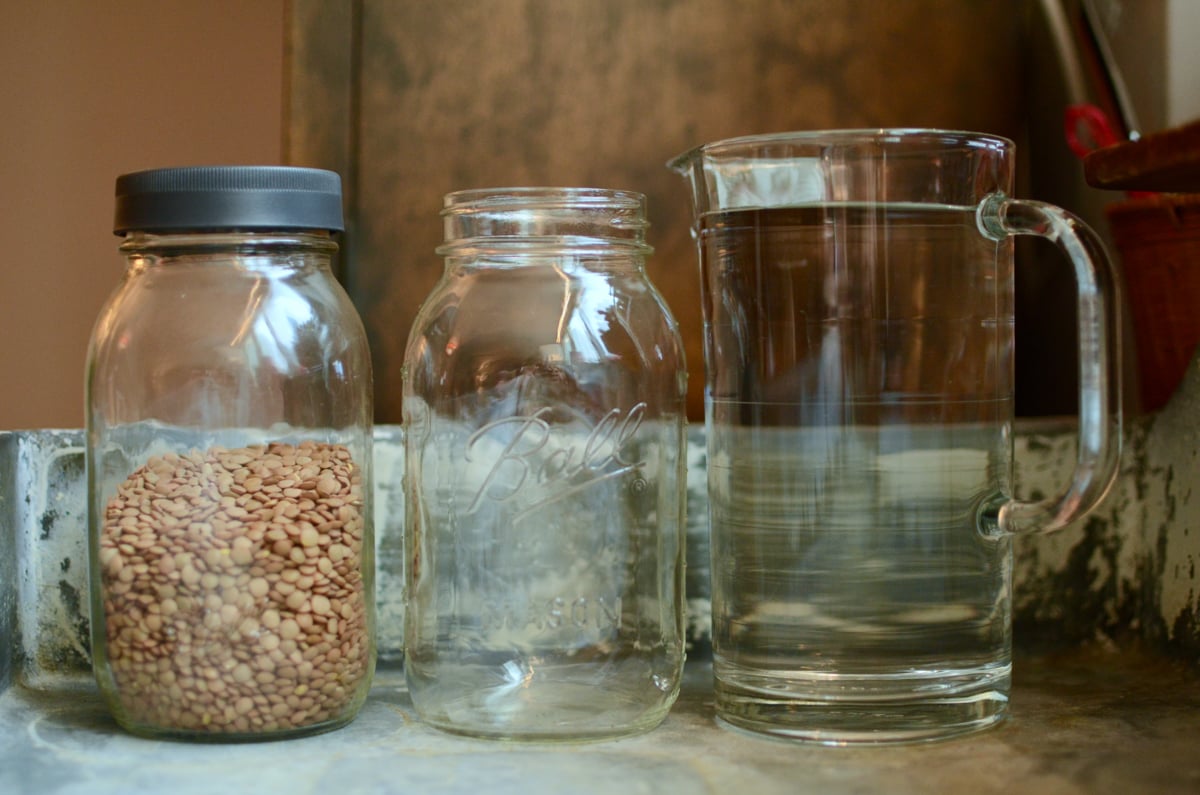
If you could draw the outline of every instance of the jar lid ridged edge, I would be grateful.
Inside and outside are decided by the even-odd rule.
[[[116,179],[114,233],[120,235],[133,231],[162,232],[225,229],[295,229],[344,231],[341,180],[338,174],[328,170],[287,166],[191,166],[147,170],[121,175]]]

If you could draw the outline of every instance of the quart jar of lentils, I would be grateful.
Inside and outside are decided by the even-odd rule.
[[[374,668],[373,567],[371,508],[372,375],[362,322],[330,269],[337,246],[331,235],[343,229],[340,178],[332,172],[303,168],[238,166],[161,169],[125,175],[117,179],[115,226],[128,267],[99,316],[90,345],[86,383],[93,665],[102,693],[119,724],[136,734],[217,741],[271,739],[332,729],[352,720],[365,699]]]

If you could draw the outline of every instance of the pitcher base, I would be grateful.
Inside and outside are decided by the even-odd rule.
[[[784,678],[768,678],[760,672],[741,681],[724,676],[715,681],[717,721],[733,728],[799,741],[828,745],[877,745],[936,741],[984,730],[1002,721],[1008,713],[1009,670],[1006,665],[1003,670],[970,675],[958,674],[932,681],[927,676],[865,677],[833,677],[826,675],[817,680],[798,681],[793,672]]]

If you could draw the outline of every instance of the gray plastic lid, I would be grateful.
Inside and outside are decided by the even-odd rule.
[[[126,174],[117,178],[114,233],[120,235],[133,231],[176,232],[228,229],[263,230],[344,230],[340,176],[334,172],[318,169],[281,166],[200,166],[157,169]]]

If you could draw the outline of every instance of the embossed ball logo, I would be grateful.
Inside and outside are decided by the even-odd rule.
[[[521,506],[521,514],[528,513],[549,503],[569,497],[587,488],[637,472],[646,462],[633,458],[632,447],[646,413],[646,404],[640,401],[626,412],[619,408],[610,409],[585,435],[563,436],[545,419],[552,409],[546,407],[528,416],[509,417],[489,423],[475,431],[467,440],[465,456],[468,463],[488,463],[487,457],[495,455],[467,510],[468,514],[477,512],[484,500],[499,503],[514,501],[535,486],[541,496]],[[501,433],[509,434],[508,440],[498,455],[483,452],[484,442]],[[629,485],[638,494],[647,488],[647,481],[638,475]]]

